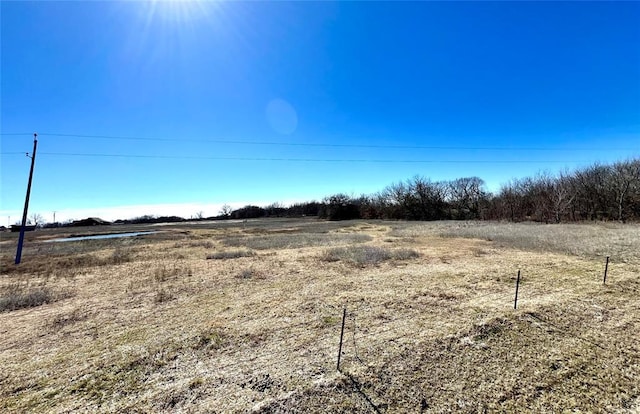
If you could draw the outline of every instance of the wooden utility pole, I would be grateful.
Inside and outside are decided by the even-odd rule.
[[[22,223],[18,243],[15,261],[15,265],[20,264],[21,260],[22,248],[23,246],[25,229],[28,211],[28,207],[31,187],[33,174],[36,155],[37,145],[37,133],[34,133],[34,143],[33,152],[31,156],[31,164],[29,177],[24,208],[23,212]],[[28,158],[29,156],[28,152],[27,154]]]

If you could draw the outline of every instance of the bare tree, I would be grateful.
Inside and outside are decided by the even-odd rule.
[[[227,204],[224,204],[221,208],[219,212],[220,215],[226,217],[230,217],[231,214],[233,210],[232,207]]]
[[[469,218],[480,218],[480,206],[483,201],[486,200],[488,195],[484,189],[485,184],[483,180],[477,177],[466,177],[454,180],[449,183],[449,192],[450,200],[456,209],[457,217],[462,219]]]
[[[611,168],[611,187],[615,194],[615,198],[617,209],[617,220],[622,222],[626,221],[625,212],[626,201],[629,193],[637,191],[637,190],[640,185],[640,160],[630,161],[627,161],[615,163]]]
[[[556,223],[558,223],[562,220],[562,216],[566,213],[572,204],[575,197],[574,189],[569,175],[565,173],[561,173],[558,178],[555,179],[552,185],[550,194],[554,218]]]
[[[28,222],[29,224],[36,225],[42,225],[44,222],[45,221],[43,216],[41,214],[37,213],[32,213],[30,217],[29,215]]]

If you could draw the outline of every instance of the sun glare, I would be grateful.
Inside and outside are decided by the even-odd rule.
[[[149,2],[148,19],[153,19],[157,18],[169,24],[187,24],[199,19],[208,17],[210,12],[213,1],[197,0],[152,0]]]

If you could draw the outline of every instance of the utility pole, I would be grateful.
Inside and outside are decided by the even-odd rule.
[[[33,152],[31,156],[27,153],[26,155],[31,158],[31,164],[29,177],[24,208],[22,220],[22,224],[19,237],[15,261],[15,265],[20,264],[26,223],[27,217],[29,200],[32,181],[34,167],[36,155],[37,145],[37,133],[34,133],[34,143]]]

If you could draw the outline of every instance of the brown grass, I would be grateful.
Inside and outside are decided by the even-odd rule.
[[[243,257],[253,257],[256,253],[250,250],[231,250],[229,251],[224,251],[212,253],[207,255],[206,259],[220,260],[240,258]]]
[[[167,232],[132,242],[124,240],[51,249],[35,239],[28,241],[21,267],[4,266],[11,258],[3,255],[0,292],[18,284],[24,292],[43,285],[53,293],[73,291],[73,295],[0,314],[0,412],[376,412],[638,412],[640,399],[640,347],[636,333],[640,331],[640,249],[632,249],[640,227],[514,225],[493,223],[485,229],[474,223],[422,223],[376,222],[324,223],[313,220],[267,220],[231,225],[167,226]],[[346,304],[347,316],[340,374],[335,366],[342,311]],[[261,253],[223,257],[230,242]],[[522,273],[518,309],[513,311],[513,289],[518,268]],[[607,285],[602,285],[603,260],[596,251],[612,256]],[[374,252],[374,266],[364,259],[351,261],[352,252]],[[220,260],[206,260],[203,249],[220,249]],[[337,260],[321,260],[329,251]]]
[[[32,286],[19,282],[3,286],[0,290],[0,312],[5,312],[34,307],[53,302],[69,295],[61,292],[56,292],[46,285]]]
[[[361,266],[377,265],[385,261],[392,260],[405,260],[419,257],[419,253],[411,249],[400,249],[392,250],[385,248],[374,246],[352,246],[346,247],[333,248],[325,251],[321,257],[322,260],[330,262],[342,261],[357,266]]]

